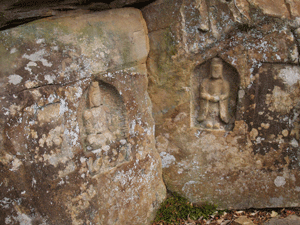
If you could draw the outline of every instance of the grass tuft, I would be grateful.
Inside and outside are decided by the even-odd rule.
[[[197,220],[200,218],[204,219],[208,219],[210,216],[216,212],[217,206],[212,204],[206,203],[201,206],[196,206],[189,202],[186,198],[182,197],[176,193],[172,193],[172,196],[168,197],[162,204],[160,208],[157,213],[156,217],[154,221],[154,224],[160,222],[172,224],[178,224],[184,221],[189,219],[192,220]]]

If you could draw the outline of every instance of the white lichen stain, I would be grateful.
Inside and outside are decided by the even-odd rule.
[[[32,180],[31,185],[32,183],[32,187],[35,187],[37,182],[35,178],[33,176]]]
[[[284,177],[282,176],[277,176],[275,180],[274,181],[275,186],[278,187],[284,186],[286,183],[286,181]]]
[[[9,81],[8,82],[12,84],[16,85],[20,83],[21,83],[22,79],[23,79],[20,75],[14,74],[12,75],[11,75],[8,77]]]
[[[132,120],[130,124],[130,128],[129,132],[132,136],[133,135],[135,134],[136,120]]]
[[[197,183],[196,181],[189,181],[185,183],[182,189],[182,191],[186,192],[187,193],[188,193],[188,189],[187,191],[186,189],[190,188],[188,187],[194,184],[198,184]]]
[[[49,103],[53,103],[57,97],[56,95],[50,94],[50,95],[47,100],[48,100]]]
[[[87,158],[83,157],[81,157],[80,160],[81,163],[83,163],[87,161]]]
[[[42,39],[37,39],[36,42],[38,44],[44,43],[45,41],[45,39],[41,38]]]
[[[299,145],[298,141],[294,138],[293,138],[290,143],[291,146],[295,148],[298,148],[299,146]]]
[[[47,84],[53,84],[54,81],[56,77],[54,75],[50,76],[52,75],[45,75],[44,79],[49,83]]]
[[[3,115],[8,116],[10,112],[11,111],[7,108],[3,107],[0,109],[4,112]]]
[[[17,171],[22,164],[22,162],[17,158],[15,158],[12,162],[12,169],[11,167],[10,171]]]
[[[62,99],[60,99],[60,105],[59,114],[62,115],[69,110],[68,109],[68,108],[66,100]]]
[[[296,66],[292,66],[294,67],[287,67],[283,69],[281,69],[278,76],[282,79],[284,83],[291,87],[292,86],[296,84],[300,81],[300,68]]]
[[[168,154],[170,153],[165,152],[161,152],[160,154],[162,162],[162,168],[168,168],[172,163],[176,161],[176,158],[172,155]]]
[[[42,57],[49,55],[48,54],[45,49],[41,49],[43,50],[40,50],[30,55],[25,54],[21,57],[27,59],[31,61],[35,62],[39,61],[42,62],[43,66],[51,67],[52,65],[52,63],[47,61],[47,60]]]
[[[10,54],[12,54],[18,51],[17,50],[16,48],[12,48],[10,51]]]
[[[123,146],[124,145],[128,142],[124,139],[121,139],[120,142]]]
[[[0,200],[0,206],[5,209],[8,209],[10,206],[12,202],[13,201],[9,198],[5,197],[4,198]]]
[[[31,217],[25,214],[18,211],[17,213],[18,213],[16,220],[21,224],[19,225],[32,225],[32,221],[33,222]]]
[[[7,216],[5,219],[5,224],[12,224],[12,220],[10,216]]]
[[[57,46],[53,46],[52,45],[51,50],[56,51],[60,50],[59,49],[59,47]]]
[[[66,129],[64,131],[64,135],[68,136],[71,143],[72,147],[77,146],[80,144],[77,142],[79,139],[79,128],[78,124],[76,124],[75,131]]]
[[[30,74],[32,74],[32,69],[29,67],[35,67],[38,65],[34,62],[30,61],[31,62],[27,63],[26,67],[24,69],[28,71],[29,71]]]
[[[81,87],[77,87],[77,93],[76,91],[75,96],[79,99],[82,95],[82,88]]]

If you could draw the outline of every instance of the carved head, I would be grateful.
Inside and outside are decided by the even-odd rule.
[[[92,83],[89,90],[89,100],[91,109],[93,107],[97,107],[101,105],[101,96],[99,84],[98,82],[92,82]]]
[[[216,57],[217,58],[213,58],[211,64],[211,77],[215,79],[217,79],[222,78],[223,68],[223,64],[221,59]]]

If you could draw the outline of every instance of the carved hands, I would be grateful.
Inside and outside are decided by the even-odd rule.
[[[217,102],[227,99],[229,97],[228,94],[224,94],[220,96],[212,95],[211,95],[207,93],[203,93],[199,96],[202,98],[207,100],[211,102]]]
[[[220,101],[220,97],[218,96],[211,95],[207,93],[201,93],[200,97],[207,100],[212,102],[216,102]]]
[[[225,94],[222,94],[220,97],[220,101],[227,99],[229,97],[229,93]]]
[[[215,102],[216,102],[220,101],[220,97],[218,96],[212,96],[210,101]]]

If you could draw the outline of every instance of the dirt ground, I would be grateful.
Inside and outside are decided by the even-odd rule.
[[[216,225],[251,225],[255,224],[261,225],[273,218],[279,218],[277,219],[285,218],[291,215],[295,215],[300,217],[300,208],[276,208],[274,209],[259,209],[237,210],[232,210],[224,212],[223,215],[211,215],[209,219],[205,220],[201,218],[197,220],[192,220],[190,219],[178,221],[181,225],[201,225],[205,224]],[[159,222],[158,223],[154,223],[151,225],[169,225],[169,223]]]

